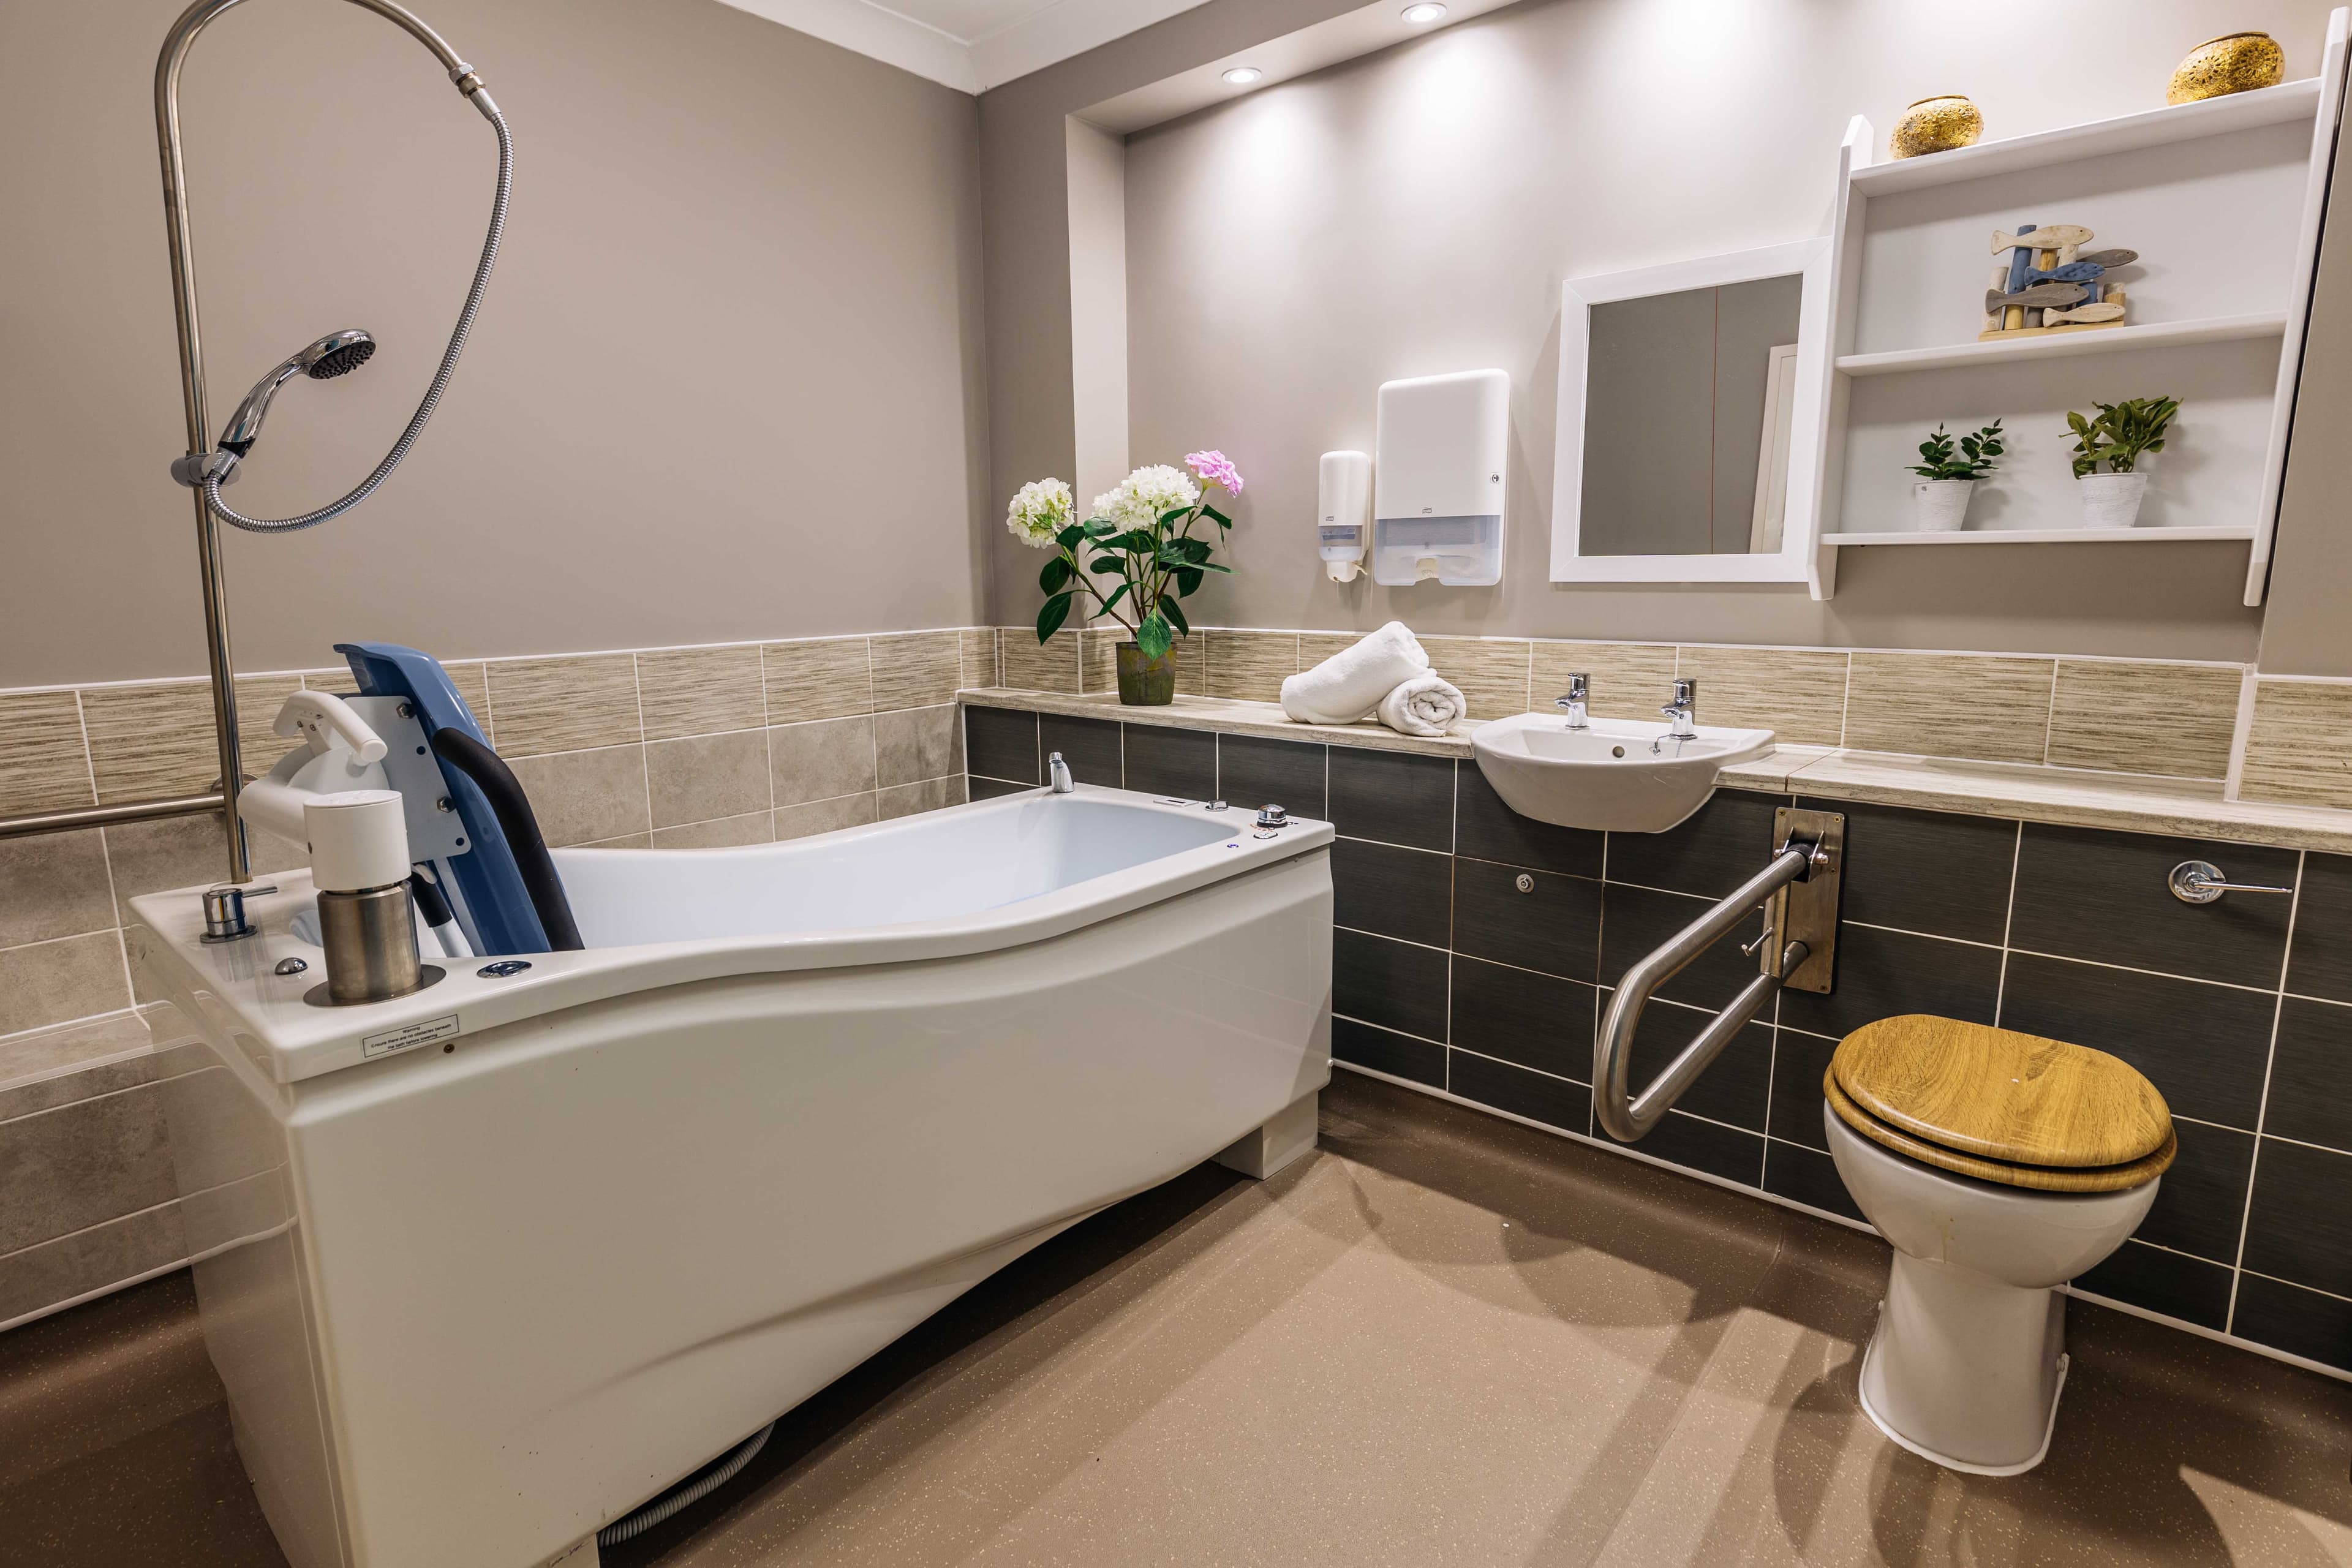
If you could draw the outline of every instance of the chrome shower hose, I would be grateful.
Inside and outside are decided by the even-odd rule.
[[[425,428],[451,379],[484,295],[499,245],[509,204],[512,162],[512,138],[506,121],[485,90],[471,95],[476,106],[492,124],[499,142],[496,192],[485,245],[466,300],[433,381],[399,439],[372,473],[352,491],[324,507],[290,518],[275,520],[251,518],[234,510],[221,499],[221,475],[207,479],[203,487],[206,503],[215,516],[239,529],[255,533],[283,533],[307,529],[340,515],[365,500],[398,467]]]

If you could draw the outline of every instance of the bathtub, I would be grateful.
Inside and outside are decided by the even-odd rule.
[[[211,1047],[208,1067],[173,1081],[167,1107],[208,1348],[226,1386],[239,1451],[293,1568],[526,1568],[552,1560],[807,1396],[1010,1259],[1085,1216],[1213,1156],[1262,1175],[1312,1146],[1314,1095],[1328,1079],[1331,827],[1306,820],[1261,837],[1248,814],[1085,787],[1072,795],[1028,794],[784,844],[711,850],[556,852],[588,951],[541,956],[507,979],[451,960],[440,983],[395,1002],[334,1010],[302,1001],[324,975],[306,873],[253,902],[260,936],[205,945],[195,889],[133,900],[132,953],[151,992],[171,998]]]

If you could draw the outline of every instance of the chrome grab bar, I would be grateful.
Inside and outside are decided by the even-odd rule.
[[[1839,881],[1843,860],[1843,815],[1781,809],[1777,813],[1775,837],[1780,848],[1762,870],[1623,973],[1594,1043],[1593,1100],[1598,1121],[1613,1138],[1631,1142],[1645,1135],[1738,1034],[1786,985],[1822,992],[1830,990]],[[1738,993],[1637,1097],[1629,1089],[1632,1045],[1643,1012],[1654,991],[1738,925],[1755,909],[1769,902],[1766,931],[1742,951],[1763,947],[1759,974]]]

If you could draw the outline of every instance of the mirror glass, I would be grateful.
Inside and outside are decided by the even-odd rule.
[[[1584,555],[1679,555],[1772,553],[1781,550],[1803,276],[1781,276],[1590,305],[1580,544]]]

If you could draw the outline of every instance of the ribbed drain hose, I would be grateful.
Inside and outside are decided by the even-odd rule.
[[[702,1475],[596,1532],[598,1546],[612,1547],[632,1539],[668,1519],[719,1489],[738,1475],[762,1448],[774,1430],[773,1421],[751,1436]]]

